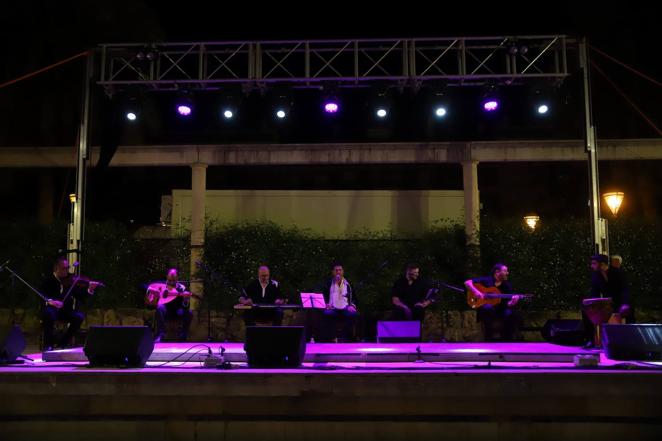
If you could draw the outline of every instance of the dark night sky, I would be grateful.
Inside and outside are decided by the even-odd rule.
[[[635,1],[608,7],[605,2],[493,2],[487,7],[472,1],[465,6],[447,6],[445,2],[409,2],[405,5],[372,2],[360,7],[356,3],[308,3],[285,8],[282,2],[265,6],[253,2],[244,7],[229,7],[227,2],[197,2],[173,3],[123,0],[51,2],[28,0],[6,6],[0,18],[2,61],[0,65],[0,82],[11,79],[102,42],[131,42],[266,39],[416,37],[566,33],[572,35],[588,35],[592,44],[659,80],[662,76],[657,16],[651,3],[639,7]],[[80,103],[81,60],[41,76],[0,90],[0,113],[4,120],[0,128],[0,145],[73,145]],[[562,203],[583,216],[586,181],[584,164],[531,165],[521,164],[498,169],[485,165],[481,174],[494,178],[481,183],[486,209],[500,215],[521,210],[507,195],[513,186],[525,197],[535,191],[554,188],[547,211],[554,212]],[[104,200],[126,192],[125,188],[105,182],[139,183],[148,176],[143,195],[120,211],[108,212],[92,203],[89,210],[92,217],[134,218],[150,224],[158,219],[158,196],[191,183],[188,169],[177,170],[166,181],[154,170],[110,170],[91,173],[90,195]],[[593,80],[594,111],[599,137],[655,137],[655,133],[600,76]],[[661,89],[596,56],[597,63],[658,126],[662,122]],[[450,166],[397,170],[403,179],[371,179],[364,185],[370,188],[454,188],[462,184],[458,170]],[[641,189],[661,187],[653,165],[629,161],[626,166],[607,163],[601,177]],[[211,188],[243,187],[242,175],[263,176],[265,170],[209,170]],[[5,172],[0,184],[2,196],[11,199],[19,182],[24,179],[26,191],[36,194],[34,170]],[[281,179],[281,171],[267,173],[260,185],[297,188],[309,181],[305,170],[288,170],[289,180]],[[501,132],[482,131],[483,137],[497,136],[516,137],[519,129],[522,137],[543,138],[558,132],[555,126],[535,127],[539,132],[524,131],[525,122]],[[356,187],[361,171],[350,167],[343,170],[344,188]],[[433,139],[478,138],[467,131],[433,133]],[[176,133],[173,142],[200,142],[201,133]],[[53,171],[58,193],[66,191],[66,171]],[[34,212],[34,206],[17,200],[15,214],[27,216]],[[631,205],[636,214],[650,213],[650,201]],[[317,187],[324,188],[324,170],[317,170]],[[574,188],[582,189],[567,201],[562,195]],[[415,133],[399,132],[398,141],[419,135]],[[655,201],[658,195],[649,192],[645,200]],[[561,116],[554,124],[568,125]],[[131,138],[131,134],[123,133],[122,142]],[[569,110],[564,118],[575,118]],[[521,176],[519,181],[504,176]],[[635,174],[639,180],[628,179]]]

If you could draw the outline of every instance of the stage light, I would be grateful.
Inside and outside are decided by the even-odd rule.
[[[270,97],[270,104],[273,114],[277,120],[283,121],[289,117],[294,103],[291,92],[288,88],[281,87],[274,89]]]
[[[440,119],[446,116],[447,112],[446,108],[441,106],[439,106],[435,108],[434,113],[435,116]]]
[[[181,91],[178,95],[175,102],[175,108],[178,115],[184,117],[188,117],[192,114],[193,110],[193,102],[190,93],[187,91]]]
[[[339,110],[339,105],[337,101],[335,100],[326,100],[323,107],[325,112],[329,114],[334,114],[338,112]]]
[[[129,111],[129,112],[126,113],[126,119],[130,121],[135,121],[137,118],[137,114],[134,112]]]
[[[381,118],[385,118],[387,115],[387,110],[383,108],[379,108],[376,112],[377,117]]]
[[[499,106],[499,101],[493,98],[488,98],[483,101],[483,109],[487,112],[493,112],[497,110]]]
[[[549,106],[546,104],[539,104],[537,108],[537,112],[539,115],[543,115],[547,114],[549,110]]]
[[[622,204],[624,197],[624,192],[610,192],[603,194],[603,197],[613,215],[616,216]]]
[[[177,107],[177,111],[179,115],[184,116],[189,116],[192,112],[192,108],[190,105],[186,104],[178,104]]]
[[[237,117],[241,104],[241,98],[236,94],[229,91],[222,94],[220,98],[220,114],[224,120],[229,121],[234,119]]]
[[[500,98],[497,87],[494,83],[488,83],[484,85],[483,91],[481,97],[481,107],[485,112],[492,113],[498,110],[500,106]]]

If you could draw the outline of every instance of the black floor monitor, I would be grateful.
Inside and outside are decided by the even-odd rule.
[[[297,326],[289,327],[259,326],[250,326],[246,328],[246,335],[245,350],[247,355],[249,367],[262,368],[279,368],[296,367],[300,366],[304,359],[306,346],[304,327]]]

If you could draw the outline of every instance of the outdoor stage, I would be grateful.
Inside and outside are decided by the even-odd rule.
[[[662,363],[624,362],[608,360],[601,353],[599,367],[575,368],[573,357],[589,353],[577,348],[541,343],[500,343],[308,344],[304,366],[297,369],[247,369],[242,343],[158,343],[145,369],[110,369],[88,368],[81,348],[29,355],[35,361],[0,369],[0,416],[0,440],[65,439],[69,440],[166,439],[198,440],[215,439],[323,440],[476,439],[658,439],[662,431]],[[208,354],[207,345],[215,355],[223,348],[225,359],[233,364],[231,369],[210,369],[201,367],[201,362]]]

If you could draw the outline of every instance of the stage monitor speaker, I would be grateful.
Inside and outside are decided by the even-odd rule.
[[[542,337],[547,341],[558,345],[575,346],[580,346],[586,342],[585,331],[581,320],[565,319],[559,319],[557,320],[548,320],[544,325],[541,331]]]
[[[300,326],[285,326],[281,327],[269,326],[250,326],[246,328],[246,339],[244,348],[246,353],[249,367],[258,368],[276,368],[299,367],[304,359],[306,348],[305,334],[304,327]]]
[[[420,342],[421,338],[421,321],[379,321],[377,324],[377,341],[381,343],[384,342]]]
[[[84,348],[84,352],[88,359],[91,366],[138,367],[144,367],[154,348],[153,336],[149,327],[143,326],[90,326]]]
[[[0,327],[0,364],[7,364],[16,362],[17,357],[21,355],[26,346],[26,342],[20,327],[16,325],[11,326],[4,326]]]
[[[658,361],[662,360],[662,324],[604,324],[602,327],[602,341],[607,357],[614,360],[635,360]]]

